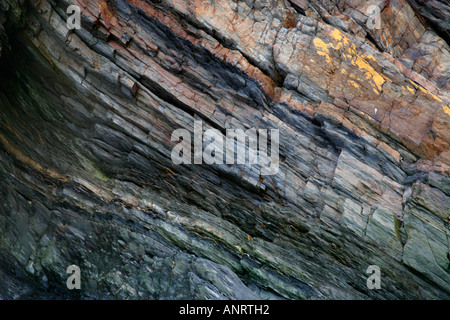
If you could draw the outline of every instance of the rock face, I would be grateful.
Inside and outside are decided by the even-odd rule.
[[[450,100],[449,7],[447,1],[362,0],[340,1],[318,0],[204,1],[158,0],[0,0],[0,298],[199,299],[450,299]],[[204,129],[256,128],[279,129],[281,165],[278,173],[267,177],[248,165],[173,164],[170,152],[178,142],[170,140],[174,129],[185,128],[193,134],[194,120],[202,120]],[[81,268],[81,290],[68,290],[66,268],[74,264]],[[366,269],[373,264],[381,269],[381,290],[368,290]],[[81,7],[81,29],[67,29],[68,5]]]

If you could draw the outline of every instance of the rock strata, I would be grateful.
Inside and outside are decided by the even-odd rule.
[[[450,299],[450,88],[449,6],[446,1],[382,0],[360,1],[299,0],[251,1],[213,0],[0,0],[0,298],[155,299]],[[280,130],[280,167],[276,175],[263,176],[258,166],[243,165],[173,164],[170,153],[178,142],[170,139],[175,129],[185,128],[193,135],[194,121],[202,121],[204,130],[265,128]],[[74,264],[81,268],[82,290],[68,290],[66,268]],[[70,4],[81,7],[81,29],[69,30],[66,23]],[[381,269],[381,289],[369,290],[366,271],[371,264]],[[373,28],[371,5],[379,9],[380,28]]]

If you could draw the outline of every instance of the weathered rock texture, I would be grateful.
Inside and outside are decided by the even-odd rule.
[[[170,0],[0,0],[0,298],[242,299],[450,299],[450,176],[450,104],[449,6],[447,1],[361,0],[342,1],[320,0],[192,1]],[[263,128],[280,130],[280,173],[261,177],[256,167],[223,165],[173,165],[171,133],[180,127],[192,131],[194,119],[202,120],[205,128]],[[66,268],[74,263],[82,269],[82,290],[66,289]],[[73,3],[82,7],[82,29],[68,31],[66,8]],[[379,265],[382,273],[382,289],[370,291],[366,285],[368,265]],[[368,29],[369,5],[380,6],[381,29]]]

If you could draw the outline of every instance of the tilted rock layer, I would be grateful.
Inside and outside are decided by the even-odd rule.
[[[447,1],[361,0],[341,1],[319,0],[203,1],[159,0],[0,0],[0,298],[247,299],[450,299],[450,147],[450,101],[449,7]],[[174,165],[170,153],[178,142],[170,140],[173,131],[183,127],[193,133],[194,120],[202,120],[204,129],[259,128],[280,130],[280,172],[264,177],[254,165]],[[74,264],[81,268],[82,290],[67,290],[67,267]],[[81,29],[68,30],[66,8],[75,4],[81,8]],[[366,269],[373,264],[381,269],[381,290],[368,290]],[[373,27],[371,5],[379,8],[379,29]]]

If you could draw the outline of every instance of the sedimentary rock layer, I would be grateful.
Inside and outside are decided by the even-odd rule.
[[[0,6],[0,298],[250,299],[450,299],[450,179],[449,175],[450,155],[450,61],[448,37],[448,4],[444,1],[305,1],[62,0],[2,0]],[[174,165],[170,154],[177,141],[171,141],[172,131],[184,127],[192,133],[196,119],[202,121],[204,129],[215,128],[224,134],[227,129],[278,128],[280,136],[280,171],[275,175],[263,177],[257,165]],[[66,268],[74,264],[81,268],[82,290],[68,290]],[[369,290],[366,270],[371,264],[381,267],[381,290]],[[67,29],[68,5],[81,7],[81,29]],[[378,6],[380,29],[372,27],[370,6]]]

